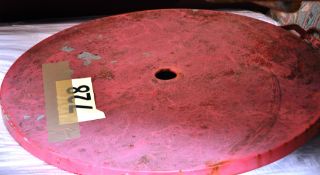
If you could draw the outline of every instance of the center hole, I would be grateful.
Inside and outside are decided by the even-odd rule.
[[[175,78],[177,75],[175,72],[169,69],[161,69],[155,73],[155,77],[162,80],[169,80]]]

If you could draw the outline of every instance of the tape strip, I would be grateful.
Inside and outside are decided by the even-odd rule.
[[[78,122],[77,115],[77,111],[72,108],[69,108],[75,106],[75,100],[69,100],[69,99],[74,96],[69,94],[71,93],[68,93],[68,89],[72,89],[73,85],[72,84],[72,80],[61,80],[63,81],[58,81],[56,82],[57,102],[58,116],[59,120],[59,124],[67,124],[76,123]]]
[[[80,137],[80,131],[78,123],[59,125],[59,117],[58,119],[59,113],[58,111],[57,100],[56,81],[63,80],[69,80],[72,88],[71,77],[71,71],[69,67],[69,62],[59,62],[57,63],[43,64],[42,66],[43,80],[45,100],[46,117],[47,121],[48,139],[49,142],[58,142],[79,137]]]

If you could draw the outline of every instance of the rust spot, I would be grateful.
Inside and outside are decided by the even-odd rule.
[[[159,82],[155,79],[150,80],[155,84],[157,84]]]
[[[81,152],[85,152],[87,150],[83,148],[81,148],[77,151]]]
[[[272,64],[264,59],[259,57],[252,59],[252,63],[253,62],[261,66],[268,67],[266,68],[271,68],[272,66]]]
[[[207,161],[206,163],[205,161],[206,166],[210,168],[211,170],[211,171],[209,175],[218,175],[220,174],[219,171],[221,167],[225,165],[228,161],[223,161],[218,163],[214,163],[214,165],[211,161]]]
[[[204,101],[199,103],[199,106],[204,106],[205,107],[210,106],[214,106],[212,107],[216,106],[216,105],[215,101],[214,101],[210,99],[211,100]]]
[[[289,74],[286,78],[290,80],[293,80],[296,76],[296,75],[295,71],[291,71],[290,76]]]
[[[143,156],[139,159],[139,164],[146,164],[150,162],[149,158],[145,155]]]
[[[209,73],[205,75],[204,79],[211,80],[215,79],[215,78],[218,76],[211,73]]]
[[[208,129],[209,128],[208,125],[207,125],[204,124],[199,127],[202,129]]]
[[[235,74],[235,71],[233,70],[229,70],[225,72],[222,74],[225,76],[231,76]]]
[[[44,130],[45,129],[39,126],[36,126],[36,130],[41,131],[42,131]]]
[[[100,73],[95,77],[98,78],[110,80],[113,80],[115,77],[113,73],[109,70],[105,69],[101,70]]]
[[[257,157],[257,165],[260,166],[262,165],[262,158],[261,154],[258,154]]]

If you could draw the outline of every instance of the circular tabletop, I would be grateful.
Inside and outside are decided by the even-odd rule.
[[[25,149],[46,162],[68,171],[81,174],[235,174],[251,170],[272,162],[288,154],[303,144],[319,131],[320,103],[320,52],[289,32],[277,27],[254,19],[222,12],[203,10],[174,9],[168,10],[143,11],[102,18],[75,26],[58,33],[37,44],[18,59],[5,76],[1,89],[1,104],[6,126],[11,134]],[[107,118],[79,123],[80,137],[57,142],[48,142],[47,119],[42,68],[42,64],[63,62],[67,61],[72,71],[72,78],[91,77],[97,109],[105,113]]]

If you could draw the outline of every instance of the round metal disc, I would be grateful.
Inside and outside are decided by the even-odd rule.
[[[320,53],[292,34],[278,27],[253,19],[221,12],[198,10],[173,10],[140,11],[138,12],[103,18],[79,25],[63,31],[39,43],[19,58],[6,75],[1,88],[1,103],[6,125],[13,137],[27,150],[44,161],[71,172],[82,174],[197,174],[234,174],[244,172],[272,162],[288,154],[307,141],[319,131],[320,101]],[[73,72],[72,78],[92,77],[97,108],[105,112],[107,118],[80,123],[81,137],[55,143],[48,142],[41,64],[68,61]]]

